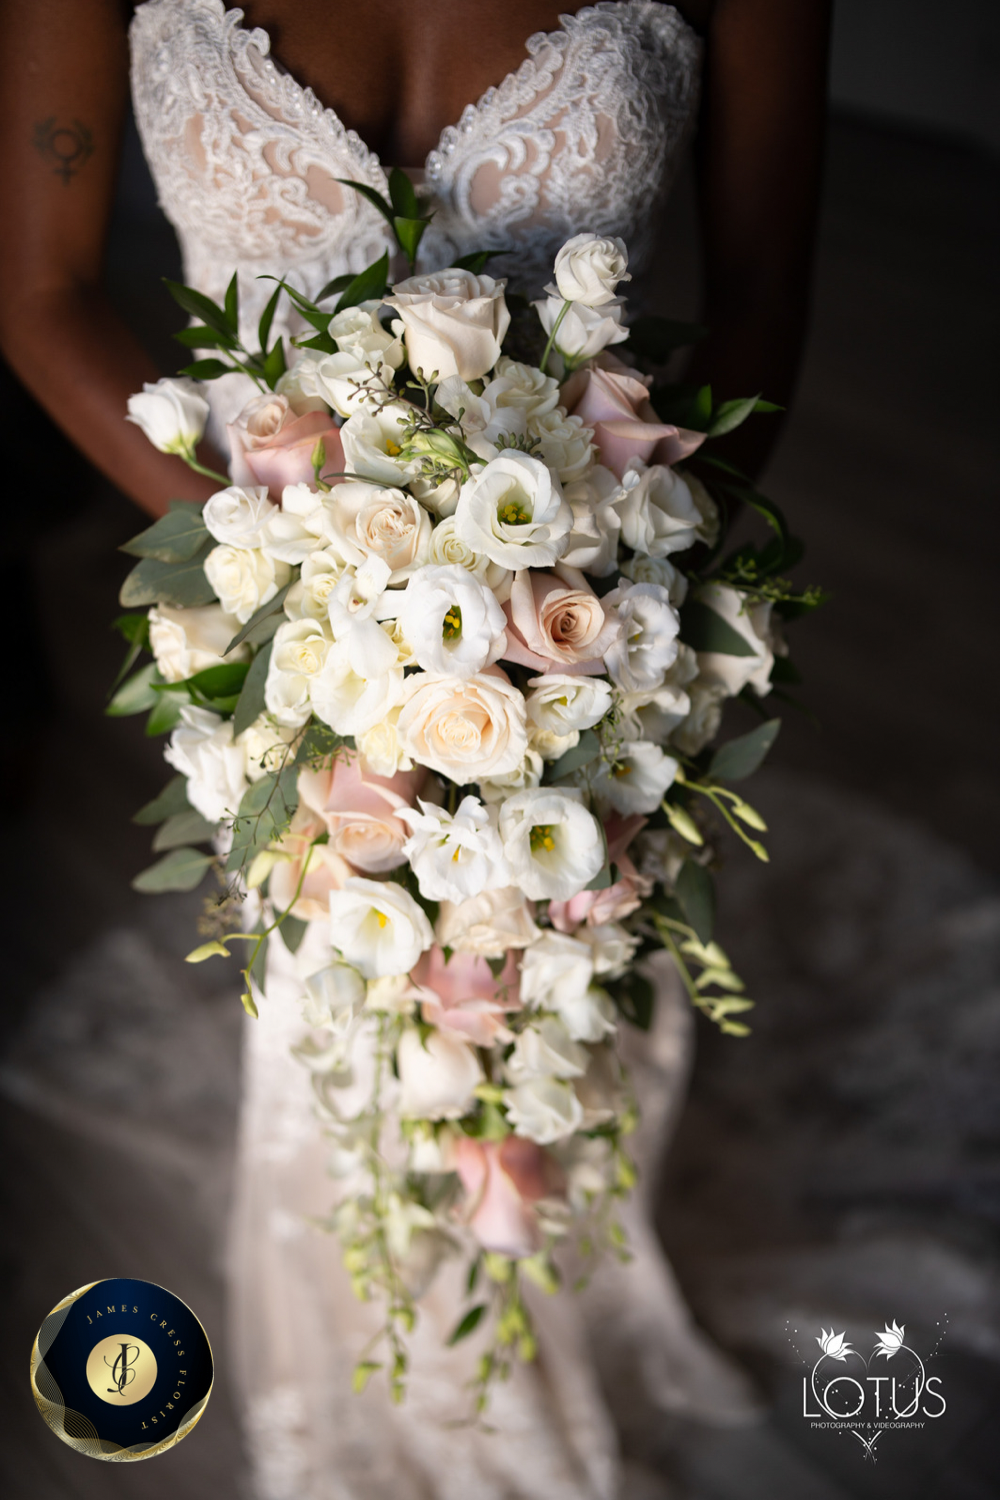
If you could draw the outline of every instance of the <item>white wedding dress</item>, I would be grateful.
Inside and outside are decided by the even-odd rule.
[[[307,1071],[290,1053],[303,1030],[293,962],[278,942],[259,1021],[247,1023],[231,1269],[234,1351],[257,1500],[600,1500],[662,1493],[654,1475],[623,1466],[620,1442],[672,1412],[723,1422],[747,1418],[755,1407],[747,1385],[693,1326],[652,1226],[659,1157],[683,1094],[691,1050],[691,1015],[669,967],[657,966],[657,1019],[647,1037],[622,1028],[622,1043],[642,1108],[642,1125],[632,1141],[641,1181],[623,1215],[633,1260],[603,1264],[585,1293],[532,1298],[541,1352],[496,1391],[490,1417],[497,1435],[460,1424],[469,1404],[464,1386],[481,1348],[475,1336],[453,1350],[442,1347],[464,1294],[447,1264],[421,1307],[406,1405],[393,1407],[378,1377],[360,1397],[350,1394],[350,1371],[378,1321],[378,1311],[355,1300],[334,1239],[309,1224],[329,1211],[335,1193]],[[422,175],[437,212],[421,248],[421,269],[438,268],[475,249],[504,249],[488,269],[530,293],[550,278],[553,255],[567,237],[585,228],[626,238],[634,271],[648,262],[657,215],[694,117],[700,68],[700,43],[673,8],[646,0],[598,4],[562,18],[559,30],[527,39],[525,62],[445,130]],[[254,278],[278,274],[311,295],[339,273],[359,271],[387,248],[384,222],[362,196],[336,183],[343,176],[387,192],[385,170],[373,152],[269,56],[269,37],[217,0],[145,0],[131,24],[132,86],[137,122],[164,209],[179,233],[188,283],[220,300],[234,268],[241,272],[241,317],[248,342],[274,283]],[[246,378],[234,375],[209,387],[217,430],[248,398]]]

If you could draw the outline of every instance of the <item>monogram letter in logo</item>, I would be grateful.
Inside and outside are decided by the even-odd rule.
[[[128,1343],[123,1341],[120,1346],[120,1352],[113,1363],[106,1357],[103,1363],[110,1366],[117,1393],[121,1395],[127,1386],[135,1380],[135,1366],[139,1358],[140,1351],[137,1345]],[[108,1392],[112,1394],[113,1388],[109,1387]]]

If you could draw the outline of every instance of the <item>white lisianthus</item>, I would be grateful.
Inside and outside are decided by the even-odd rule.
[[[265,686],[265,706],[279,724],[296,728],[305,724],[311,713],[310,684],[322,668],[331,645],[331,639],[323,624],[310,618],[305,618],[280,625],[274,637]]]
[[[511,949],[525,949],[539,938],[540,930],[534,922],[531,909],[523,893],[514,886],[495,891],[487,891],[456,904],[446,901],[441,903],[436,929],[436,937],[440,946],[486,958],[501,958]]]
[[[493,667],[466,679],[434,673],[419,673],[406,680],[404,704],[399,717],[399,729],[405,751],[416,763],[426,765],[461,785],[512,772],[523,760],[527,747],[524,699],[499,668]]]
[[[654,583],[666,589],[670,603],[677,609],[683,604],[688,592],[688,580],[682,572],[666,559],[637,554],[621,564],[621,573],[629,580],[636,583]]]
[[[623,742],[616,748],[614,764],[601,760],[591,788],[600,806],[611,808],[625,815],[653,813],[659,807],[668,788],[673,784],[678,768],[677,760],[665,754],[660,746],[647,740]]]
[[[620,324],[624,306],[617,298],[594,309],[582,303],[571,303],[568,308],[562,296],[550,296],[533,304],[546,335],[550,335],[559,320],[554,346],[570,363],[576,365],[593,358],[605,348],[628,339],[628,329]]]
[[[774,660],[774,637],[771,624],[772,604],[768,601],[747,606],[738,590],[720,584],[709,584],[701,587],[693,598],[720,616],[743,640],[750,649],[750,654],[741,656],[699,651],[698,658],[701,677],[704,683],[722,687],[728,695],[735,696],[748,684],[761,697],[770,691],[770,674]]]
[[[407,421],[407,409],[395,404],[387,404],[371,414],[359,411],[349,418],[340,431],[347,471],[362,478],[394,486],[404,485],[414,465],[399,460],[398,456],[404,444],[404,427]]]
[[[142,393],[130,396],[127,404],[128,414],[126,419],[139,426],[153,446],[165,453],[193,456],[194,450],[203,437],[209,413],[209,404],[194,381],[186,378],[164,378],[154,383],[145,383]]]
[[[168,683],[180,682],[197,673],[225,662],[240,662],[248,659],[249,647],[242,645],[226,656],[226,648],[239,630],[240,621],[217,605],[182,609],[160,604],[151,609],[148,616],[150,646],[160,675]]]
[[[693,755],[698,753],[715,738],[721,725],[723,706],[728,693],[723,683],[709,681],[699,678],[688,689],[690,707],[687,717],[672,733],[671,742],[682,754]]]
[[[237,738],[236,743],[243,750],[246,761],[246,775],[249,781],[254,782],[279,769],[288,746],[295,739],[297,731],[294,727],[279,725],[268,713],[261,713]]]
[[[610,685],[601,678],[562,674],[547,674],[530,679],[528,685],[533,690],[526,699],[527,720],[529,725],[556,735],[565,736],[595,726],[612,707],[612,691]]]
[[[598,307],[614,300],[618,283],[632,279],[627,271],[628,253],[624,241],[618,237],[604,237],[589,232],[575,235],[564,244],[557,254],[554,267],[556,287],[560,296],[567,301]]]
[[[356,737],[357,749],[374,774],[388,778],[400,771],[413,770],[413,762],[404,752],[398,731],[399,705],[395,705],[387,714],[368,730]]]
[[[685,470],[683,477],[701,516],[701,524],[698,530],[699,539],[712,548],[718,539],[720,524],[719,508],[703,482],[689,470]]]
[[[703,518],[684,476],[666,466],[655,464],[648,467],[641,460],[633,462],[623,477],[624,499],[619,508],[624,543],[636,552],[657,558],[664,558],[673,553],[687,550],[703,537]]]
[[[206,709],[185,705],[181,710],[181,722],[174,730],[163,757],[187,778],[188,802],[210,822],[217,823],[227,816],[234,816],[248,787],[244,749],[233,738],[233,723]]]
[[[451,376],[439,384],[435,393],[435,403],[453,415],[467,445],[485,461],[497,456],[502,439],[525,435],[527,427],[523,403],[516,398],[530,399],[528,393],[518,390],[512,381],[491,380],[481,395],[477,395],[461,377]],[[499,400],[510,391],[513,400],[501,405]],[[553,401],[557,399],[556,383],[551,381],[556,390]]]
[[[505,853],[515,883],[532,899],[567,900],[588,885],[604,866],[605,844],[601,825],[576,796],[566,791],[540,787],[516,793],[501,805],[499,829]]]
[[[543,1016],[532,1023],[517,1036],[513,1052],[504,1065],[505,1075],[514,1084],[530,1077],[555,1077],[563,1079],[584,1076],[589,1060],[583,1048],[571,1038],[562,1021],[557,1016]]]
[[[618,554],[621,523],[618,511],[624,495],[623,487],[614,473],[597,463],[583,477],[564,486],[564,497],[572,512],[572,527],[562,561],[564,565],[584,570],[594,576],[603,577],[614,571]]]
[[[523,1004],[529,1008],[556,1011],[586,995],[594,978],[594,956],[591,948],[577,937],[548,930],[524,954],[521,969],[520,994]]]
[[[305,482],[283,487],[281,507],[271,507],[271,516],[255,544],[271,556],[294,565],[303,564],[308,557],[325,546],[326,513],[323,494],[315,491]]]
[[[464,382],[479,379],[495,366],[511,319],[503,296],[506,283],[453,267],[435,274],[411,277],[395,284],[385,303],[399,314],[399,321],[394,323],[394,330],[403,333],[410,367],[426,380],[441,380],[457,374]]]
[[[537,787],[540,783],[544,770],[544,756],[529,743],[522,759],[513,770],[501,775],[482,778],[479,783],[480,795],[485,803],[492,805],[505,800],[512,792]]]
[[[382,558],[391,570],[391,583],[400,583],[424,563],[432,525],[430,516],[412,496],[399,489],[361,481],[346,481],[335,486],[327,501],[328,536],[335,549],[341,552],[347,562],[359,567],[371,556]]]
[[[431,1031],[424,1040],[414,1027],[403,1031],[397,1047],[397,1062],[401,1088],[398,1110],[403,1118],[440,1119],[458,1119],[469,1111],[474,1101],[474,1090],[485,1077],[474,1047],[450,1033],[440,1030]]]
[[[407,974],[433,941],[433,933],[424,911],[402,886],[392,880],[378,881],[350,876],[342,889],[329,892],[330,930],[331,940],[346,962],[356,967],[366,979]]]
[[[593,441],[594,430],[585,424],[580,417],[566,415],[561,407],[545,415],[532,419],[529,425],[530,434],[537,439],[540,455],[546,464],[555,471],[563,485],[577,481],[587,474],[593,463],[596,446]]]
[[[688,693],[675,681],[666,678],[658,688],[618,694],[618,702],[622,726],[631,739],[663,743],[690,713],[691,705]]]
[[[495,824],[485,806],[474,796],[466,796],[454,814],[418,799],[419,809],[402,807],[397,814],[412,830],[402,851],[416,874],[421,892],[433,900],[446,900],[457,903],[488,889],[499,889],[509,885],[510,877]]]
[[[292,620],[309,619],[316,621],[328,621],[330,596],[334,588],[349,567],[340,554],[331,548],[310,552],[302,562],[299,577],[291,586],[283,604],[285,614]]]
[[[259,548],[270,521],[279,513],[279,507],[269,502],[267,486],[232,486],[213,494],[205,504],[202,514],[205,526],[216,541],[227,546],[242,549]]]
[[[264,604],[274,597],[292,577],[289,565],[258,550],[221,545],[214,548],[205,559],[204,571],[224,610],[233,615],[243,624]]]
[[[458,533],[455,516],[451,515],[441,520],[434,526],[427,552],[427,565],[460,565],[487,586],[502,605],[509,596],[513,572],[491,561],[485,554],[475,552]]]
[[[573,1088],[565,1081],[552,1077],[527,1078],[505,1092],[504,1099],[508,1118],[516,1135],[532,1140],[541,1146],[568,1138],[578,1130],[583,1120],[583,1108]]]
[[[572,512],[563,498],[559,482],[543,462],[519,451],[509,451],[492,460],[463,485],[455,514],[457,534],[476,552],[505,568],[516,569],[548,567],[563,553],[572,524]]]
[[[659,687],[666,672],[678,655],[679,616],[671,604],[666,589],[654,584],[633,584],[619,579],[619,585],[604,598],[605,605],[616,608],[623,628],[619,636],[605,655],[605,663],[615,685],[627,692]]]
[[[345,419],[360,410],[376,410],[381,402],[367,387],[374,379],[389,384],[405,357],[400,339],[385,330],[369,305],[344,310],[331,319],[327,330],[338,345],[338,353],[325,355],[313,361],[302,360],[289,374],[299,390],[307,397],[318,396]],[[286,391],[287,375],[278,383],[278,390]]]
[[[595,976],[612,979],[620,977],[627,972],[640,942],[639,936],[630,933],[618,923],[606,923],[595,926],[584,924],[578,929],[580,939],[591,947]]]
[[[322,666],[309,683],[310,700],[314,713],[338,734],[346,736],[363,735],[378,723],[403,699],[404,671],[397,648],[387,633],[373,621],[365,621],[330,647]]]
[[[426,566],[410,580],[400,600],[397,619],[419,665],[427,671],[467,678],[479,672],[502,656],[507,647],[506,618],[492,591],[460,565]]]

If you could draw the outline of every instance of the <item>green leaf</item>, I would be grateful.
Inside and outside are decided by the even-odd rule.
[[[115,693],[105,710],[107,716],[118,717],[129,716],[144,712],[155,705],[159,696],[155,689],[162,681],[157,670],[155,662],[150,662],[125,682]]]
[[[391,204],[394,214],[405,218],[416,219],[421,218],[420,207],[414,187],[407,173],[399,167],[394,167],[389,174],[388,182]]]
[[[184,775],[176,775],[167,784],[158,795],[133,815],[131,821],[139,825],[155,825],[189,808],[186,791],[187,783]]]
[[[790,540],[786,519],[779,507],[767,497],[762,494],[752,485],[727,482],[719,486],[725,493],[739,500],[762,516],[774,531],[781,544],[782,550],[771,564],[772,569],[792,565],[784,560]]]
[[[714,610],[700,601],[692,600],[684,605],[680,612],[682,641],[697,651],[717,653],[736,656],[755,656],[756,652],[746,639]]]
[[[258,324],[258,337],[261,353],[266,355],[268,344],[268,340],[273,320],[283,288],[279,283],[266,305]]]
[[[334,179],[343,185],[353,189],[370,202],[385,219],[389,225],[393,228],[394,212],[391,204],[386,201],[377,191],[364,184],[348,179]]]
[[[313,350],[328,354],[338,352],[338,344],[326,333],[319,333],[307,339],[297,338],[292,340],[295,347],[302,350]]]
[[[180,307],[192,316],[200,318],[207,326],[220,333],[231,334],[236,331],[230,327],[224,310],[201,292],[163,277],[166,287]]]
[[[201,507],[186,504],[183,509],[179,508],[171,510],[152,525],[118,549],[138,558],[153,558],[166,563],[179,563],[189,561],[207,542],[209,534],[202,518]]]
[[[144,732],[149,737],[155,737],[172,731],[180,723],[182,707],[190,705],[192,700],[186,692],[160,691],[147,719]]]
[[[694,930],[700,942],[706,944],[711,941],[714,924],[715,906],[714,884],[708,871],[697,861],[689,859],[682,866],[676,882],[676,897],[684,912],[686,920]]]
[[[724,780],[735,781],[744,779],[754,773],[762,763],[776,740],[781,726],[781,719],[775,718],[762,723],[746,734],[723,745],[716,750],[709,767],[709,775]]]
[[[215,358],[205,358],[193,362],[180,370],[180,374],[195,380],[206,381],[231,373],[233,366]]]
[[[228,644],[223,655],[227,655],[250,636],[257,626],[272,615],[282,615],[283,620],[282,607],[286,596],[292,585],[291,582],[280,589],[277,594],[258,609]]]
[[[148,615],[145,611],[121,615],[114,621],[112,626],[129,644],[129,648],[109,691],[112,695],[135,665],[143,650],[149,648],[149,628]]]
[[[612,877],[609,863],[606,860],[604,865],[600,871],[595,875],[585,888],[587,890],[597,891],[609,888],[612,883]]]
[[[777,683],[789,683],[794,684],[803,682],[802,675],[788,657],[777,656],[774,660],[770,675],[771,681]]]
[[[233,333],[238,336],[239,324],[239,306],[238,273],[234,271],[225,293],[224,308],[225,317]]]
[[[325,285],[317,295],[316,300],[318,304],[330,296],[338,294],[351,284],[354,279],[353,273],[346,273],[334,278]]]
[[[297,769],[292,765],[277,773],[270,773],[253,784],[244,795],[234,822],[232,849],[227,866],[230,872],[238,870],[246,860],[281,837],[287,828],[298,804]]]
[[[579,742],[551,765],[548,772],[548,780],[553,782],[563,779],[593,761],[600,752],[600,741],[592,728],[581,732]]]
[[[185,845],[209,842],[213,839],[217,831],[217,825],[210,823],[195,809],[186,808],[166,818],[153,839],[152,848],[155,853]]]
[[[325,332],[329,322],[330,314],[318,308],[314,302],[285,280],[272,277],[263,276],[258,279],[267,279],[278,280],[278,288],[285,291],[291,300],[310,324],[320,332]]]
[[[411,265],[415,262],[418,247],[429,220],[421,218],[400,217],[394,218],[393,225],[397,240]]]
[[[760,393],[752,397],[729,400],[722,403],[714,410],[708,432],[708,438],[717,438],[737,428],[756,410]]]
[[[335,308],[335,314],[369,300],[376,300],[382,298],[387,290],[389,269],[389,256],[387,250],[381,257],[358,274],[344,290],[337,301]]]
[[[204,560],[210,549],[206,548],[183,563],[167,563],[155,558],[143,558],[129,574],[122,585],[119,596],[120,603],[126,607],[162,603],[181,608],[197,607],[215,602],[216,596],[204,573]]]
[[[256,949],[249,971],[249,977],[252,978],[258,989],[263,993],[265,989],[266,979],[266,961],[269,942],[269,936],[265,935],[262,943]]]
[[[249,727],[265,708],[264,692],[273,642],[268,641],[257,653],[246,672],[239,698],[235,708],[233,720],[233,732],[236,737]]]
[[[279,338],[264,359],[263,368],[263,377],[269,388],[273,390],[286,370],[286,362],[283,341]]]
[[[292,954],[296,953],[304,937],[308,927],[308,923],[288,914],[282,921],[278,929],[287,949]]]
[[[702,325],[677,321],[654,315],[646,315],[636,318],[628,329],[630,346],[635,353],[655,363],[666,363],[676,349],[690,346],[707,336],[708,330]]]
[[[193,697],[200,696],[210,700],[232,695],[238,696],[242,689],[250,668],[247,662],[223,662],[215,666],[205,669],[175,686],[191,691]]]
[[[468,270],[475,275],[481,274],[490,258],[503,252],[495,250],[490,251],[482,250],[471,252],[456,259],[453,263],[455,268]]]
[[[327,726],[314,720],[307,728],[299,745],[293,764],[298,767],[320,760],[326,760],[344,745],[353,746],[353,741],[340,736]]]
[[[447,1346],[453,1346],[467,1337],[476,1329],[487,1309],[487,1304],[477,1304],[464,1315],[446,1341]]]
[[[237,340],[230,335],[204,326],[194,326],[185,328],[173,334],[173,338],[186,347],[197,350],[212,348],[220,348],[231,351],[240,348]]]
[[[655,1002],[655,992],[650,981],[637,971],[633,970],[607,987],[621,1014],[631,1023],[644,1031],[648,1031],[651,1025]]]
[[[146,893],[159,893],[173,891],[192,891],[199,885],[212,861],[212,856],[192,848],[179,848],[173,850],[162,859],[135,877],[131,883],[134,890]]]

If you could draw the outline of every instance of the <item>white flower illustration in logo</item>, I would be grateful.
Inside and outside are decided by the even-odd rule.
[[[899,1326],[894,1319],[891,1329],[886,1322],[884,1333],[876,1333],[876,1344],[874,1352],[890,1358],[904,1346],[905,1325]]]
[[[822,1337],[817,1337],[817,1342],[820,1346],[824,1354],[836,1360],[845,1361],[848,1354],[855,1352],[850,1344],[846,1341],[846,1331],[837,1334],[831,1329],[829,1333],[821,1329]]]

